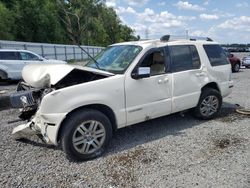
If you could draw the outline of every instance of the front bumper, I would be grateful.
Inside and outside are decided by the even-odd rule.
[[[57,137],[60,126],[67,114],[65,113],[45,114],[40,114],[38,110],[35,116],[31,121],[26,124],[24,124],[20,125],[15,128],[14,128],[12,133],[15,139],[16,138],[17,139],[26,137],[26,136],[34,134],[41,135],[43,140],[44,141],[49,144],[57,145],[58,143]]]

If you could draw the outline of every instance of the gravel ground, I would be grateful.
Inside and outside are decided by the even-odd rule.
[[[235,82],[235,86],[232,94],[224,100],[223,108],[219,117],[213,120],[207,121],[200,121],[195,119],[188,114],[182,115],[176,114],[160,118],[136,125],[118,130],[104,156],[94,160],[78,163],[68,161],[65,157],[64,153],[58,148],[44,144],[36,137],[32,137],[27,140],[22,142],[13,140],[11,136],[11,131],[19,123],[7,124],[7,122],[16,118],[18,110],[8,110],[0,112],[0,187],[250,187],[250,120],[249,116],[240,115],[235,112],[236,103],[250,108],[250,70],[245,69],[232,75]],[[13,90],[15,85],[0,85],[0,90]]]

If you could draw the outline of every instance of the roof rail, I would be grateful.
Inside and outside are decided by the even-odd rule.
[[[184,39],[192,41],[202,40],[209,41],[213,41],[211,38],[207,37],[187,36],[179,36],[169,35],[165,35],[163,36],[159,39],[163,42],[167,42],[173,40],[179,40]]]

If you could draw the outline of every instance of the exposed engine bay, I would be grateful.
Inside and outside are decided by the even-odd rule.
[[[42,99],[44,96],[53,91],[67,87],[97,80],[107,78],[113,74],[106,74],[101,71],[100,72],[96,71],[95,72],[87,70],[80,69],[69,66],[72,70],[65,75],[60,77],[63,77],[56,82],[51,82],[51,75],[47,73],[43,72],[42,76],[38,79],[34,81],[30,78],[26,79],[28,74],[26,72],[30,72],[29,67],[23,70],[23,74],[24,81],[19,82],[16,92],[12,93],[9,97],[5,97],[5,101],[0,102],[5,102],[5,106],[9,106],[9,108],[18,108],[22,110],[19,116],[20,120],[30,120],[35,113],[38,109]],[[35,72],[34,67],[30,66]]]

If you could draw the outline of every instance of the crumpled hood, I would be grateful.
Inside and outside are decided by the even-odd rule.
[[[90,72],[96,73],[100,75],[110,76],[115,74],[87,67],[78,66],[74,66],[65,64],[52,64],[50,65],[46,64],[40,65],[42,64],[31,64],[26,66],[25,66],[22,71],[22,76],[23,80],[31,86],[37,88],[49,87],[56,84],[72,71],[75,69]]]

